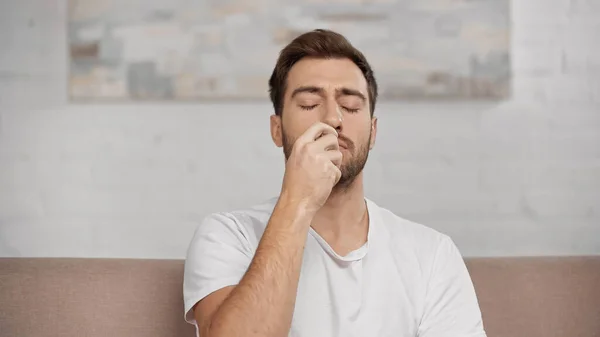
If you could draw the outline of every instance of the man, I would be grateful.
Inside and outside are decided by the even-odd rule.
[[[270,119],[272,140],[279,147],[283,147],[286,163],[281,191],[278,197],[245,210],[211,214],[199,225],[189,248],[185,266],[184,285],[185,317],[188,322],[196,324],[199,337],[261,336],[336,337],[362,336],[477,337],[485,336],[480,312],[472,283],[459,251],[448,237],[429,228],[400,218],[364,197],[363,170],[377,133],[377,119],[374,115],[377,87],[373,72],[364,56],[341,35],[327,30],[316,30],[299,36],[282,50],[269,82],[271,99],[276,113]]]

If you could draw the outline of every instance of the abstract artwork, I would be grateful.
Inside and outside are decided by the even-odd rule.
[[[69,62],[69,94],[73,101],[208,100],[263,99],[268,97],[267,82],[282,47],[301,33],[318,28],[332,29],[344,35],[364,53],[373,68],[380,87],[381,100],[497,100],[507,98],[510,93],[510,37],[509,0],[117,0],[69,0],[68,26]]]

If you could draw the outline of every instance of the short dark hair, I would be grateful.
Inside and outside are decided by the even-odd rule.
[[[367,82],[371,116],[373,116],[378,93],[377,83],[372,70],[364,55],[357,49],[342,35],[333,31],[324,29],[317,29],[306,33],[295,38],[281,51],[274,69],[269,81],[269,90],[270,98],[274,106],[275,114],[281,116],[283,110],[283,106],[288,74],[293,65],[304,57],[327,58],[345,58],[349,59],[355,63],[361,71]]]

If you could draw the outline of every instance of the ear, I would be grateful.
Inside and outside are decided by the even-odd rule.
[[[370,150],[374,148],[377,132],[377,124],[378,118],[376,117],[372,117],[371,120],[371,131],[370,146]]]
[[[281,124],[282,121],[280,116],[274,114],[270,116],[270,128],[271,136],[273,141],[277,147],[282,147],[283,145],[282,125]]]

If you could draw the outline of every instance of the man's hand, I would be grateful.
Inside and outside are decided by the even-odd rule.
[[[313,125],[300,136],[295,143],[286,164],[282,190],[282,195],[288,198],[305,206],[308,211],[315,212],[323,206],[341,175],[340,167],[342,162],[342,154],[339,149],[338,134],[334,128],[324,123],[319,122]]]

